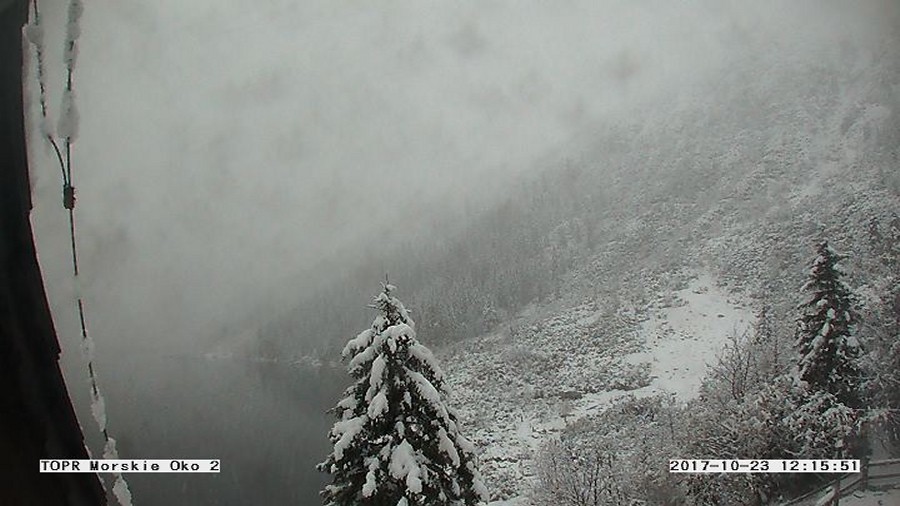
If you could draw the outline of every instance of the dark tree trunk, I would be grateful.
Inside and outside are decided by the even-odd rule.
[[[39,458],[87,458],[82,435],[58,363],[60,352],[37,260],[29,216],[31,205],[24,124],[22,84],[22,27],[27,17],[27,2],[23,0],[0,0],[0,393],[0,505],[106,505],[104,492],[95,474],[39,474]]]

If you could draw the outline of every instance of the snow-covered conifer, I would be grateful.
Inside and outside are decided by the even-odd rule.
[[[860,390],[862,379],[860,362],[861,350],[853,328],[856,321],[852,295],[849,288],[842,280],[843,274],[836,264],[845,257],[836,253],[826,241],[819,244],[807,282],[803,288],[809,295],[809,299],[798,307],[802,312],[799,323],[796,345],[800,354],[798,365],[798,377],[809,385],[811,390],[830,393],[841,403],[850,408],[861,408]]]
[[[318,469],[330,474],[333,482],[321,492],[326,506],[376,505],[380,506],[449,505],[468,506],[486,502],[487,494],[476,466],[473,446],[460,432],[456,414],[446,403],[448,392],[442,371],[431,352],[416,339],[415,326],[403,304],[391,294],[394,289],[392,285],[384,284],[372,307],[380,311],[369,328],[347,343],[341,355],[348,361],[348,372],[355,380],[333,410],[337,420],[329,434],[334,449]]]

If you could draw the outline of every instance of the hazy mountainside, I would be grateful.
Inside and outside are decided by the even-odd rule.
[[[386,225],[383,242],[371,245],[362,265],[344,271],[343,279],[304,293],[297,306],[255,325],[241,344],[245,353],[267,355],[322,353],[327,357],[364,326],[369,316],[365,306],[371,287],[387,273],[406,295],[425,342],[439,345],[484,333],[531,304],[589,299],[606,308],[645,307],[660,289],[677,287],[671,274],[683,269],[706,269],[732,287],[774,304],[783,312],[791,303],[813,241],[825,237],[854,258],[849,263],[854,283],[865,284],[874,267],[867,258],[865,226],[872,215],[887,221],[900,204],[900,58],[895,47],[887,43],[869,53],[847,47],[822,54],[819,61],[802,61],[762,54],[748,57],[717,82],[649,104],[630,120],[601,125],[581,139],[562,160],[511,187],[489,208],[471,211],[463,223],[449,224],[427,236],[403,237],[403,224]]]
[[[293,322],[323,322],[322,332],[341,342],[364,326],[355,323],[345,330],[336,324],[354,299],[363,299],[367,283],[387,271],[409,297],[424,342],[446,344],[440,355],[463,420],[481,449],[482,469],[493,500],[533,501],[541,448],[556,435],[593,422],[620,398],[637,397],[655,404],[672,392],[674,403],[695,397],[708,365],[714,362],[731,336],[745,331],[763,305],[772,307],[771,319],[782,345],[789,346],[800,291],[814,243],[825,238],[848,255],[849,283],[865,297],[867,291],[882,293],[886,273],[873,252],[867,230],[872,216],[885,225],[900,208],[900,56],[887,50],[866,55],[847,50],[813,63],[758,57],[708,87],[670,98],[670,111],[638,111],[634,120],[600,126],[556,165],[515,186],[496,207],[470,217],[462,232],[434,245],[407,244],[355,272],[350,283],[323,292],[319,312],[295,312]],[[609,429],[586,430],[600,438]]]
[[[636,314],[621,306],[615,310],[589,302],[573,307],[563,308],[543,318],[526,312],[512,328],[447,347],[439,356],[447,365],[454,401],[481,452],[481,465],[492,499],[531,496],[541,447],[568,427],[586,423],[621,399],[638,398],[651,400],[683,401],[696,397],[708,363],[712,363],[729,335],[745,332],[754,318],[743,302],[717,287],[708,274],[696,273],[697,277],[678,290],[664,290]]]
[[[826,239],[848,258],[844,263],[852,290],[860,295],[862,313],[876,310],[890,274],[871,244],[872,218],[884,228],[900,210],[900,55],[894,39],[869,52],[849,44],[825,48],[812,59],[793,58],[772,46],[748,53],[717,80],[643,104],[630,119],[599,123],[549,163],[510,185],[487,206],[475,205],[458,223],[443,222],[428,234],[390,222],[360,249],[362,263],[323,268],[317,289],[308,288],[281,312],[242,326],[248,329],[225,350],[268,359],[305,356],[336,363],[340,347],[367,326],[371,315],[366,306],[374,287],[388,272],[411,310],[422,343],[437,349],[464,426],[471,428],[492,500],[532,501],[542,446],[557,435],[580,430],[597,438],[633,438],[628,448],[656,463],[697,442],[650,449],[640,438],[656,432],[691,435],[671,421],[654,420],[649,433],[640,433],[624,414],[615,430],[594,427],[618,400],[632,398],[648,403],[647,412],[674,413],[649,404],[675,404],[694,397],[707,370],[731,337],[748,329],[763,306],[769,307],[775,340],[788,354],[801,290],[815,242]]]

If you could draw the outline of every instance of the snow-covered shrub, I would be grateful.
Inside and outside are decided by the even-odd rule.
[[[636,399],[628,396],[597,416],[579,420],[567,427],[558,439],[551,440],[542,447],[537,463],[538,479],[533,495],[537,505],[586,506],[613,504],[676,504],[680,493],[665,464],[675,451],[671,434],[675,423],[664,398],[650,398]]]
[[[616,376],[611,378],[604,387],[607,388],[629,391],[639,389],[649,385],[651,382],[651,364],[647,363],[639,363],[637,364],[624,364],[620,367]]]
[[[751,332],[741,334],[733,333],[728,337],[725,345],[717,357],[717,361],[711,365],[709,373],[701,388],[702,395],[710,400],[725,403],[743,400],[746,395],[755,393],[774,379],[786,372],[790,357],[790,352],[784,338],[778,334],[774,324],[771,307],[766,306],[757,315],[757,320]]]
[[[752,347],[747,333],[741,334],[734,333],[728,336],[728,340],[717,358],[717,362],[710,367],[709,378],[704,386],[709,393],[724,396],[723,402],[742,401],[747,394],[760,385],[759,358]]]
[[[875,315],[873,324],[868,327],[873,337],[873,349],[869,357],[869,364],[872,371],[871,378],[867,386],[868,397],[872,405],[881,407],[884,411],[884,427],[889,440],[896,445],[900,443],[900,280],[885,297]]]
[[[867,420],[865,411],[846,406],[833,394],[819,390],[809,390],[802,385],[795,389],[795,409],[785,417],[784,422],[791,430],[797,443],[797,454],[799,458],[818,459],[841,458],[855,458],[860,457],[865,444],[860,439],[864,424]]]
[[[772,456],[783,450],[781,441],[775,436],[782,432],[775,415],[767,410],[775,408],[773,412],[782,412],[781,406],[773,402],[764,402],[761,393],[746,394],[741,400],[731,399],[726,403],[713,402],[704,398],[690,403],[683,412],[681,429],[684,433],[685,444],[680,458],[709,459],[731,458],[744,459],[785,458]],[[744,505],[757,504],[761,499],[772,495],[778,485],[769,479],[779,475],[747,474],[689,474],[678,476],[686,492],[688,504],[704,505],[709,504],[723,504]],[[767,400],[787,400],[787,396],[780,399],[776,398]]]
[[[864,266],[872,281],[867,287],[869,292],[868,303],[860,325],[860,334],[868,336],[865,360],[865,367],[869,373],[865,386],[866,396],[870,405],[881,407],[883,433],[894,446],[900,445],[900,268],[900,217],[894,214],[887,227],[882,227],[875,215],[869,221],[870,256],[873,260]]]
[[[610,504],[629,505],[631,494],[621,474],[626,464],[615,448],[609,446],[601,439],[564,437],[558,440],[552,440],[543,447],[539,458],[538,471],[539,487],[535,492],[534,497],[538,505],[579,506],[600,506]]]
[[[520,345],[514,345],[502,351],[502,359],[510,364],[514,368],[522,370],[531,370],[537,368],[544,368],[544,366],[549,360],[546,354],[528,347]]]

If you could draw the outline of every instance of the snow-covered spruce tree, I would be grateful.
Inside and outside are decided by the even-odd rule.
[[[861,392],[862,374],[860,362],[861,352],[859,343],[852,329],[857,320],[852,294],[842,279],[844,273],[835,265],[844,258],[829,247],[826,240],[817,246],[817,254],[803,290],[809,293],[809,299],[798,307],[802,311],[799,321],[796,345],[800,355],[798,363],[798,377],[809,385],[810,390],[831,393],[841,404],[856,410],[862,406]]]
[[[341,355],[348,361],[348,372],[355,380],[333,410],[337,420],[329,434],[334,449],[319,466],[319,470],[329,473],[333,481],[321,492],[326,506],[415,506],[468,506],[487,502],[487,494],[476,466],[473,446],[460,432],[456,415],[446,404],[448,393],[443,374],[432,353],[416,339],[414,323],[401,302],[390,294],[396,288],[383,283],[383,292],[374,298],[373,308],[381,311],[369,328],[347,343]]]

